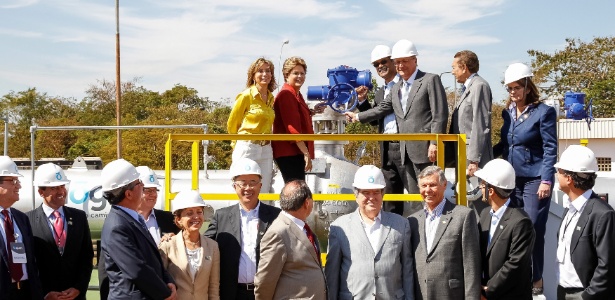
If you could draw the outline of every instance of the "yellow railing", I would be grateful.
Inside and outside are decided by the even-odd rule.
[[[457,142],[457,172],[456,176],[458,186],[460,191],[466,191],[466,137],[463,133],[459,135],[453,134],[342,134],[268,134],[260,135],[238,134],[169,134],[165,147],[165,209],[170,210],[170,202],[177,193],[171,193],[172,163],[172,145],[174,141],[192,142],[192,169],[191,186],[193,190],[199,190],[199,143],[205,140],[258,140],[291,141],[303,140],[308,141],[320,140],[335,141],[382,141],[386,140],[417,141],[435,140],[437,144],[437,164],[444,170],[444,142]],[[352,194],[313,194],[313,200],[318,201],[342,200],[354,201],[356,197]],[[384,196],[384,201],[422,201],[420,194],[388,194]],[[237,200],[237,194],[202,193],[203,200]],[[279,200],[279,194],[263,193],[258,198],[262,200]],[[467,205],[466,193],[457,194],[457,204]]]

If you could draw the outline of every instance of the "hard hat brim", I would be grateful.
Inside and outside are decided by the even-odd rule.
[[[363,184],[353,184],[353,188],[354,187],[358,189],[381,189],[385,188],[385,185],[379,184],[372,184],[367,183]]]
[[[181,203],[177,206],[179,207],[173,207],[172,213],[174,213],[179,210],[182,209],[197,207],[204,207],[208,206],[204,203],[200,204],[191,203],[187,204],[181,204]]]
[[[70,184],[70,181],[55,181],[53,182],[42,182],[36,183],[35,181],[34,185],[40,187],[55,187]]]

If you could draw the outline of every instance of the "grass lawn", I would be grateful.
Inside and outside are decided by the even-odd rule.
[[[99,290],[88,290],[86,296],[87,300],[100,300]],[[98,271],[95,267],[92,272],[92,274],[89,285],[98,287],[99,283],[98,282]]]

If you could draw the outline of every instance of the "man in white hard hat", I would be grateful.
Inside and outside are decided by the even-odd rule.
[[[169,237],[179,232],[179,228],[175,225],[173,213],[153,208],[157,201],[160,185],[155,172],[146,166],[140,166],[135,168],[139,173],[139,178],[143,184],[143,191],[142,200],[137,211],[145,220],[148,231],[158,246],[162,238],[165,234]],[[100,255],[98,263],[99,285],[99,291],[101,300],[107,300],[109,292],[109,281],[104,266],[104,256]]]
[[[454,204],[444,199],[447,183],[444,171],[437,166],[429,166],[418,175],[420,192],[425,207],[409,217],[416,269],[415,275],[419,284],[415,288],[416,299],[433,300],[442,300],[479,299],[481,292],[480,280],[481,276],[478,228],[474,211],[466,207]]]
[[[258,267],[260,251],[260,241],[272,222],[276,219],[280,212],[279,208],[268,205],[259,200],[261,185],[261,169],[255,161],[247,158],[243,158],[233,162],[230,169],[231,177],[233,181],[232,185],[239,199],[239,204],[218,209],[210,223],[205,235],[217,241],[221,254],[220,287],[220,299],[225,300],[235,300],[254,299],[254,277]]]
[[[340,217],[333,222],[330,227],[327,257],[325,269],[329,299],[343,299],[347,298],[366,299],[414,299],[414,279],[413,258],[411,244],[410,224],[407,219],[399,215],[382,210],[385,182],[384,176],[380,169],[372,165],[365,165],[358,169],[355,175],[353,185],[358,209],[354,212]]]
[[[394,63],[391,57],[391,48],[385,45],[378,45],[371,51],[371,62],[377,73],[384,81],[384,86],[375,91],[373,107],[367,98],[368,88],[364,86],[360,86],[356,90],[358,94],[359,104],[357,107],[360,111],[366,111],[377,105],[387,97],[395,83],[399,81],[399,76],[396,71]],[[386,181],[385,193],[390,194],[403,194],[407,181],[403,179],[402,175],[404,168],[401,162],[401,154],[399,141],[379,141],[380,147],[382,172]],[[370,124],[378,126],[378,132],[381,134],[395,134],[399,132],[397,126],[395,115],[392,111],[391,113],[380,119],[370,122]],[[383,203],[383,210],[392,212],[403,215],[404,203],[399,201],[391,201]]]
[[[39,207],[27,213],[32,229],[34,237],[35,253],[43,292],[46,299],[85,299],[92,271],[92,260],[94,255],[87,217],[84,211],[65,206],[67,193],[66,185],[70,183],[61,167],[52,163],[47,163],[38,167],[34,175],[34,185],[38,187],[38,193],[44,202]]]
[[[272,224],[263,237],[261,243],[260,260],[255,278],[255,300],[284,299],[303,299],[326,300],[327,296],[325,278],[320,257],[320,247],[316,236],[306,222],[314,207],[314,202],[310,189],[303,180],[294,180],[285,185],[280,195],[280,204],[282,211]]]
[[[19,177],[23,176],[18,172],[16,164],[7,156],[0,156],[0,273],[0,298],[13,300],[14,299],[22,300],[39,299],[43,298],[34,251],[34,246],[32,230],[27,215],[10,206],[19,200],[19,191],[21,187]]]
[[[531,220],[523,209],[510,207],[510,195],[513,191],[515,186],[515,173],[513,167],[506,160],[494,159],[486,164],[483,168],[474,173],[481,181],[480,187],[483,194],[483,200],[490,205],[490,210],[486,209],[481,213],[479,227],[481,256],[482,260],[482,294],[484,298],[489,299],[532,300],[532,253],[535,234]]]
[[[493,153],[491,139],[491,127],[492,93],[489,85],[485,79],[478,75],[479,67],[479,61],[477,55],[473,52],[469,50],[464,50],[456,53],[452,64],[452,73],[458,83],[462,84],[461,92],[458,99],[455,104],[452,115],[451,124],[449,132],[453,134],[466,134],[467,140],[466,150],[467,162],[467,172],[468,176],[472,176],[474,172],[493,159]],[[456,158],[456,150],[451,154],[451,158]],[[453,145],[453,143],[447,143],[447,145]]]
[[[607,202],[597,196],[592,189],[597,176],[598,165],[594,154],[589,148],[577,145],[571,145],[561,154],[559,162],[554,165],[557,170],[556,177],[560,190],[564,192],[564,203],[568,203],[558,232],[557,261],[557,299],[615,299],[615,211]]]
[[[395,114],[399,133],[429,133],[440,134],[445,133],[448,119],[448,107],[445,90],[438,75],[420,71],[417,67],[417,60],[418,52],[414,44],[408,40],[400,40],[393,46],[391,56],[394,61],[397,72],[401,78],[392,88],[388,96],[374,108],[357,114],[350,112],[346,113],[347,118],[351,121],[369,122],[383,118],[392,113]],[[433,164],[437,157],[436,140],[430,141],[400,141],[401,162],[404,168],[400,173],[409,193],[416,194],[420,191],[417,186],[417,174],[426,167]]]
[[[102,255],[104,255],[105,269],[109,279],[109,299],[176,299],[176,287],[173,280],[163,266],[157,246],[147,229],[144,218],[136,211],[140,205],[143,192],[143,184],[139,178],[139,174],[135,167],[125,160],[120,159],[111,162],[104,167],[101,173],[101,179],[103,196],[112,206],[102,228],[101,241]]]

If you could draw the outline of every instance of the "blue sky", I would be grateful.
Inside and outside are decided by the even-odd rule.
[[[138,77],[145,88],[161,92],[179,84],[197,89],[200,96],[206,96],[213,100],[232,99],[244,88],[248,66],[256,57],[265,56],[278,64],[282,42],[287,38],[291,41],[283,47],[282,59],[295,55],[303,57],[308,65],[308,77],[302,91],[306,93],[308,85],[327,84],[326,69],[342,65],[374,71],[370,64],[370,52],[376,44],[393,45],[398,39],[409,39],[415,43],[419,52],[419,69],[437,74],[449,71],[453,55],[459,50],[468,49],[477,53],[481,67],[479,73],[491,84],[495,100],[505,99],[506,94],[500,83],[507,65],[514,62],[529,62],[528,48],[550,52],[564,48],[566,37],[579,38],[588,41],[597,36],[614,35],[615,19],[610,15],[615,9],[615,1],[583,1],[427,0],[411,1],[385,0],[353,1],[317,0],[171,0],[120,0],[121,74],[123,81]],[[87,87],[102,79],[114,81],[115,77],[115,0],[1,0],[0,9],[0,95],[33,87],[52,96],[83,98]],[[453,77],[447,73],[442,79],[445,86],[453,87]]]

